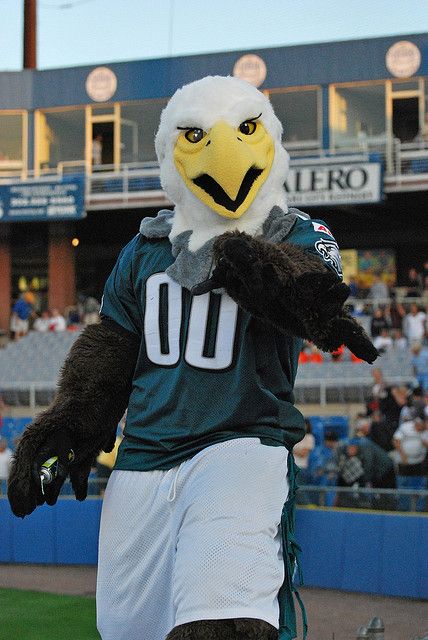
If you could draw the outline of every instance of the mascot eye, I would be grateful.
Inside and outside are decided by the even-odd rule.
[[[257,127],[256,123],[252,121],[246,121],[242,123],[241,123],[239,127],[239,131],[245,135],[252,135],[255,131]]]
[[[186,131],[185,136],[185,137],[188,141],[192,143],[196,143],[203,139],[207,134],[206,133],[206,132],[199,128],[194,128]]]

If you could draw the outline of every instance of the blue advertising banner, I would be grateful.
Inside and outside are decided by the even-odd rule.
[[[79,176],[64,177],[61,181],[41,181],[22,182],[10,184],[0,184],[0,222],[35,221],[42,221],[72,219],[78,219],[86,216],[84,201],[84,178]]]

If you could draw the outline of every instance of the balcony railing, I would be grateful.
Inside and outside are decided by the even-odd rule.
[[[88,172],[84,159],[72,161],[62,161],[54,168],[43,168],[38,174],[17,166],[16,170],[3,170],[0,166],[0,184],[12,183],[18,180],[45,180],[60,179],[63,175],[78,174],[86,175],[86,205],[89,210],[141,206],[161,206],[170,204],[160,185],[160,174],[157,162],[126,163],[119,165],[106,165],[92,166]],[[386,192],[428,189],[428,140],[421,140],[410,143],[402,143],[398,140],[384,136],[373,136],[358,140],[354,139],[342,139],[332,149],[322,149],[317,141],[284,143],[291,156],[291,166],[314,165],[319,158],[321,164],[379,161],[384,169],[384,188]]]

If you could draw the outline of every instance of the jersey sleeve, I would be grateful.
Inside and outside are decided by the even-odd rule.
[[[298,245],[322,260],[327,267],[336,273],[338,277],[342,279],[343,275],[340,253],[337,243],[332,233],[326,224],[320,220],[316,220],[299,218],[286,240],[291,243]]]
[[[133,277],[133,259],[135,247],[138,242],[138,236],[136,236],[121,252],[115,266],[106,282],[101,304],[100,315],[103,318],[109,318],[127,330],[137,335],[141,335],[142,327],[140,308],[135,293]]]

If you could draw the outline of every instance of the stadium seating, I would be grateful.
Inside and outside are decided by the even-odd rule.
[[[4,401],[9,405],[47,405],[53,398],[60,369],[71,346],[80,332],[45,333],[31,332],[18,342],[11,342],[5,348],[0,350],[0,388]],[[33,397],[33,403],[31,399],[31,393]]]
[[[60,369],[69,350],[80,332],[66,332],[57,333],[45,333],[31,332],[23,339],[8,344],[4,349],[0,349],[0,390],[6,403],[10,405],[46,405],[53,399]],[[303,403],[363,402],[373,383],[371,374],[373,367],[365,363],[357,363],[345,360],[340,362],[328,361],[321,363],[308,363],[300,365],[297,376],[295,390],[296,402]],[[411,352],[391,351],[381,357],[375,364],[382,369],[386,382],[393,384],[414,384],[415,380],[411,363]]]
[[[331,402],[363,402],[366,398],[373,383],[372,372],[373,366],[362,362],[358,363],[347,361],[331,362],[303,364],[299,367],[295,387],[295,395],[297,403],[318,403],[325,404]],[[376,362],[376,366],[382,370],[384,378],[388,384],[417,385],[411,362],[411,353],[403,350],[396,351],[392,350],[381,356]]]

